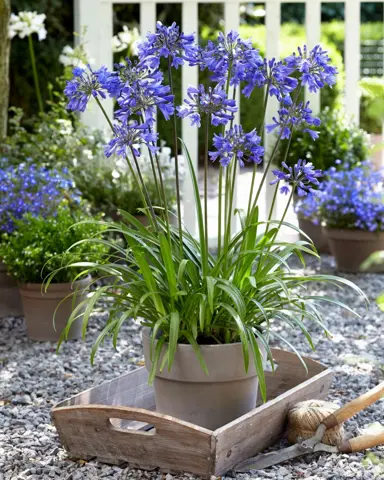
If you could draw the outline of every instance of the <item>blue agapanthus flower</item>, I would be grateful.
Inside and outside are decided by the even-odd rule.
[[[138,45],[138,51],[139,58],[141,63],[148,66],[152,69],[157,69],[160,64],[160,57],[171,58],[171,66],[177,68],[186,61],[195,59],[198,48],[193,34],[187,35],[181,32],[175,21],[171,26],[167,27],[158,21],[156,25],[156,32],[147,34],[147,40]]]
[[[292,128],[305,127],[302,131],[308,133],[314,141],[319,137],[319,132],[308,127],[319,126],[321,123],[321,119],[312,116],[312,111],[309,106],[309,101],[305,105],[302,101],[298,105],[294,105],[289,95],[283,98],[284,107],[278,110],[279,118],[277,121],[276,117],[272,117],[273,123],[265,126],[268,133],[276,130],[278,135],[281,135],[281,139],[287,139],[291,136]]]
[[[317,45],[309,53],[306,45],[302,49],[298,47],[298,54],[294,53],[285,59],[287,66],[300,73],[300,78],[301,84],[308,87],[310,92],[315,93],[326,85],[331,86],[335,84],[336,82],[337,69],[330,65],[331,60],[327,54],[327,51],[322,50],[321,46]]]
[[[206,92],[204,85],[200,84],[198,88],[189,85],[187,92],[188,98],[184,100],[184,105],[177,107],[178,115],[180,118],[190,117],[192,125],[196,124],[199,128],[201,125],[201,115],[206,115],[210,117],[212,125],[216,126],[221,125],[226,125],[229,121],[234,119],[234,114],[238,109],[235,100],[230,99],[229,100],[225,91],[220,84],[217,84],[213,90],[210,86]]]
[[[307,193],[312,191],[312,187],[320,184],[318,178],[323,175],[321,171],[314,168],[313,164],[305,160],[299,159],[297,163],[294,167],[290,167],[284,162],[282,162],[283,170],[272,170],[276,178],[270,183],[272,185],[282,181],[286,184],[280,188],[280,193],[287,194],[291,191],[288,185],[292,185],[293,190],[296,191],[299,196],[305,196]]]
[[[110,142],[106,146],[104,151],[106,156],[108,158],[114,154],[121,157],[125,157],[131,153],[138,157],[140,153],[139,147],[143,144],[149,148],[151,152],[156,153],[159,149],[156,145],[158,138],[158,133],[151,132],[149,125],[145,123],[139,124],[136,120],[124,125],[119,124],[115,124],[114,129],[114,136]]]
[[[244,161],[252,162],[258,164],[262,163],[262,158],[264,154],[264,149],[261,145],[260,147],[261,139],[254,130],[248,133],[244,133],[243,129],[240,125],[236,125],[223,134],[214,134],[213,144],[217,151],[210,151],[209,155],[212,161],[219,159],[221,165],[227,167],[233,159],[238,160],[241,167],[244,167]]]
[[[106,67],[101,67],[100,71],[94,72],[88,64],[88,70],[78,67],[73,68],[73,78],[67,82],[64,92],[69,100],[67,107],[70,110],[75,111],[84,112],[91,96],[95,97],[99,96],[105,99],[106,95],[99,80],[99,75],[105,74]]]
[[[53,213],[59,204],[65,199],[78,203],[80,200],[79,192],[75,189],[75,185],[73,181],[69,179],[67,169],[61,171],[51,170],[28,163],[17,165],[19,166],[10,166],[5,158],[0,161],[0,232],[12,233],[14,229],[14,221],[23,217],[26,213],[30,213],[35,216],[42,215],[44,216]]]
[[[116,99],[120,108],[116,112],[116,117],[125,124],[132,115],[144,116],[145,121],[151,125],[156,121],[156,106],[161,111],[165,119],[169,120],[170,116],[174,114],[174,98],[168,85],[162,85],[163,77],[160,72],[156,79],[147,80],[141,81],[127,82]]]
[[[221,31],[216,42],[209,41],[207,46],[200,54],[200,60],[199,64],[202,69],[206,68],[213,73],[212,80],[221,83],[223,86],[227,81],[228,77],[232,86],[238,86],[249,77],[255,76],[255,72],[259,70],[265,64],[257,49],[254,48],[251,40],[243,40],[238,33],[234,31],[230,31],[226,36]]]

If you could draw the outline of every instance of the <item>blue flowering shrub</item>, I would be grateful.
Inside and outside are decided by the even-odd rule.
[[[116,156],[126,163],[130,177],[137,185],[149,224],[147,228],[128,212],[120,211],[122,222],[110,225],[108,229],[123,235],[128,245],[124,251],[126,264],[106,262],[96,266],[106,275],[115,275],[121,280],[118,292],[112,295],[108,286],[95,292],[84,316],[85,328],[93,305],[100,298],[111,302],[110,315],[91,353],[92,362],[100,341],[111,335],[116,339],[125,320],[133,316],[152,329],[152,365],[148,380],[152,382],[159,368],[172,367],[178,344],[191,344],[203,369],[208,370],[198,345],[242,343],[245,371],[253,361],[259,379],[261,394],[265,400],[266,390],[262,353],[264,349],[273,366],[273,359],[269,344],[271,336],[286,341],[277,331],[276,323],[283,322],[302,331],[314,349],[308,328],[313,321],[328,333],[317,305],[321,302],[331,302],[349,308],[338,300],[320,295],[308,296],[306,287],[309,282],[330,282],[347,285],[364,297],[360,289],[348,280],[330,275],[297,275],[290,272],[289,259],[295,256],[304,262],[303,253],[318,256],[312,243],[305,241],[290,243],[280,239],[279,234],[294,194],[305,197],[318,187],[322,172],[303,155],[295,159],[294,165],[282,161],[272,170],[280,140],[290,140],[295,131],[300,131],[313,142],[317,142],[321,120],[313,114],[309,103],[303,103],[300,93],[307,86],[312,93],[336,83],[337,69],[326,52],[319,45],[310,50],[304,46],[282,59],[265,59],[249,40],[243,40],[237,32],[220,33],[215,41],[199,47],[192,35],[182,33],[176,24],[165,26],[158,22],[156,28],[139,47],[138,60],[119,65],[112,71],[107,69],[75,68],[73,78],[65,85],[69,110],[84,111],[90,101],[102,107],[103,98],[114,98],[117,108],[113,119],[105,115],[111,129],[112,138],[105,147],[105,156]],[[175,172],[174,181],[177,210],[177,226],[171,225],[169,203],[159,160],[157,118],[171,123]],[[204,156],[203,183],[203,201],[200,196],[199,184],[190,154],[179,134],[177,121],[181,117],[202,131]],[[186,208],[193,209],[197,219],[197,238],[187,229],[182,220],[180,190],[181,175],[180,148],[185,156],[195,204],[184,204]],[[210,162],[217,163],[219,172],[217,206],[217,243],[214,256],[207,246],[213,223],[208,214],[208,168]],[[238,106],[236,99],[238,91],[243,98],[265,91],[265,98],[258,106],[262,120],[246,128],[235,121]],[[175,72],[182,65],[197,68],[209,76],[207,83],[189,86],[182,104],[178,104],[173,79]],[[238,212],[233,206],[238,169],[250,164],[253,171],[247,209]],[[274,189],[272,207],[265,222],[259,216],[259,199],[271,169],[274,176],[268,187]],[[157,192],[158,204],[152,204],[144,175],[143,152],[149,152],[145,162]],[[287,206],[280,219],[272,220],[273,204],[279,194],[287,195]],[[265,152],[264,137],[269,134],[274,144],[261,178],[256,174]],[[265,123],[268,100],[272,97],[278,100],[279,108],[271,123]],[[232,236],[232,224],[235,214],[241,218],[241,230]],[[165,62],[166,75],[161,71]],[[116,258],[122,252],[116,248]],[[66,338],[68,326],[61,339]]]
[[[75,204],[79,204],[80,198],[73,181],[69,178],[67,170],[49,170],[44,167],[40,167],[27,162],[17,166],[9,166],[8,160],[4,158],[0,160],[0,235],[3,233],[12,233],[15,228],[17,220],[21,219],[25,214],[29,214],[35,217],[39,215],[45,217],[54,213],[58,205],[65,199]]]
[[[96,241],[101,235],[105,228],[95,223],[90,223],[91,217],[77,208],[72,208],[68,201],[64,200],[48,215],[36,214],[29,212],[25,213],[23,217],[13,222],[13,232],[3,234],[0,244],[0,257],[7,266],[8,271],[16,280],[19,284],[30,283],[43,283],[44,278],[55,270],[59,270],[53,281],[58,284],[75,280],[77,274],[81,273],[82,268],[65,268],[67,262],[79,260],[90,262],[100,261],[103,255],[107,255],[108,249],[105,245]],[[85,243],[81,241],[91,238],[95,241]]]
[[[319,210],[321,217],[329,228],[350,229],[355,229],[373,232],[384,230],[384,198],[382,188],[384,177],[384,171],[374,171],[370,163],[365,162],[358,167],[337,171],[333,168],[329,173],[327,179],[322,187],[322,193],[320,199],[320,206]]]

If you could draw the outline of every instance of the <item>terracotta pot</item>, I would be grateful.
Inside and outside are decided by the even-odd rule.
[[[303,218],[299,216],[298,219],[299,228],[310,237],[319,253],[330,253],[330,249],[329,247],[328,240],[324,233],[323,233],[321,224],[316,225],[309,220]],[[304,235],[300,234],[300,240],[308,240]]]
[[[337,268],[342,271],[349,272],[357,272],[361,271],[361,265],[372,253],[384,250],[384,232],[369,232],[358,230],[340,229],[323,227],[323,231],[328,239],[329,245],[332,253],[335,257]],[[372,267],[369,271],[384,272],[384,265]]]
[[[170,372],[166,366],[162,372],[157,372],[154,383],[156,410],[161,412],[209,429],[214,430],[249,412],[256,407],[258,388],[258,379],[251,356],[248,373],[245,373],[242,346],[240,342],[235,344],[203,345],[200,348],[209,372],[208,376],[204,373],[196,356],[191,346],[186,344],[178,345],[173,365]],[[152,363],[150,357],[150,339],[151,331],[146,327],[142,333],[146,368],[150,371]],[[264,352],[263,347],[258,342],[260,350]]]
[[[58,341],[62,332],[65,327],[73,309],[82,301],[85,299],[87,292],[83,292],[89,283],[91,278],[87,278],[73,283],[68,283],[50,284],[46,292],[42,293],[42,285],[30,283],[21,285],[19,288],[22,300],[25,318],[27,326],[28,336],[31,340],[46,341]],[[68,335],[68,339],[81,338],[82,317],[79,317],[72,325]],[[65,300],[58,308],[59,303],[73,292],[77,292],[74,299],[72,295]],[[55,318],[55,326],[53,323],[54,314],[57,307]]]
[[[23,315],[22,303],[21,300],[18,287],[15,281],[7,272],[7,268],[4,263],[0,262],[0,318],[11,316],[19,316]]]

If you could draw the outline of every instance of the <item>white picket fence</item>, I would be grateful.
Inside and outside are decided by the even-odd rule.
[[[87,50],[95,62],[95,66],[104,65],[112,69],[113,59],[111,40],[113,33],[113,4],[140,4],[140,36],[145,36],[147,32],[154,31],[156,22],[156,6],[163,1],[147,0],[75,0],[75,31],[80,32],[86,27],[85,41]],[[357,121],[359,120],[359,106],[358,83],[360,75],[360,21],[361,3],[371,0],[345,0],[345,108],[346,112]],[[307,46],[311,48],[320,42],[321,16],[321,3],[332,3],[335,0],[264,0],[266,12],[266,58],[278,58],[280,53],[279,37],[281,24],[281,4],[286,3],[305,3],[306,9],[305,21]],[[182,31],[189,32],[198,32],[198,6],[200,2],[193,0],[168,0],[167,4],[182,3]],[[211,0],[205,3],[220,3],[224,5],[225,31],[237,30],[239,26],[241,0]],[[196,221],[191,182],[187,178],[184,184],[183,200],[184,206],[184,223],[191,232],[195,232]],[[182,136],[186,142],[197,170],[198,147],[197,128],[190,126],[188,118],[182,123]],[[83,120],[89,125],[96,127],[105,127],[105,121],[101,113],[95,107],[84,114]],[[182,71],[182,88],[184,93],[189,84],[198,85],[198,72],[196,68],[184,67]],[[311,101],[312,108],[315,113],[320,110],[320,97],[306,92],[306,98]],[[269,118],[277,111],[277,103],[272,101],[269,105],[267,114]],[[106,106],[108,114],[112,115],[112,103]],[[267,195],[270,189],[266,189]]]

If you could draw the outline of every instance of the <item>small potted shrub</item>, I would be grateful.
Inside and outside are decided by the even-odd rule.
[[[100,232],[102,227],[84,222],[90,218],[78,209],[73,210],[65,201],[57,207],[56,211],[47,215],[27,213],[20,219],[14,221],[13,233],[4,233],[0,247],[0,255],[4,260],[10,273],[19,286],[28,333],[30,339],[42,341],[57,341],[72,312],[76,312],[76,320],[72,325],[69,332],[69,338],[77,338],[81,336],[81,309],[77,308],[85,298],[90,280],[89,276],[78,280],[77,276],[82,268],[66,269],[65,265],[69,254],[72,260],[80,258],[84,261],[96,261],[100,253],[106,253],[106,247],[96,242],[85,244],[81,240],[96,237]],[[48,287],[43,287],[43,278],[53,270],[58,270],[53,282]],[[74,226],[73,223],[84,221]],[[69,253],[67,250],[73,246]]]
[[[293,167],[299,157],[305,159],[313,164],[315,168],[326,172],[330,167],[342,168],[343,164],[347,163],[351,166],[358,165],[369,157],[370,140],[369,135],[346,117],[342,111],[327,108],[319,114],[320,124],[316,125],[316,130],[319,136],[315,141],[299,128],[294,130],[288,152],[287,148],[287,140],[280,143],[278,154],[278,160],[285,160],[288,165]],[[302,209],[297,208],[299,228],[313,240],[319,252],[329,252],[327,241],[323,236],[320,223],[312,210],[310,218]],[[299,202],[300,198],[296,196],[294,203]]]
[[[328,240],[331,251],[335,257],[338,269],[349,272],[360,272],[362,264],[375,252],[384,249],[384,202],[382,188],[382,183],[384,179],[383,171],[374,171],[372,164],[365,161],[361,166],[338,171],[333,170],[322,188],[320,215],[325,224],[324,232]]]
[[[8,158],[1,158],[0,163],[0,245],[3,235],[12,233],[16,227],[16,221],[28,213],[35,215],[47,213],[53,210],[65,196],[75,202],[79,199],[75,190],[73,182],[68,179],[68,174],[66,170],[59,171],[55,170],[51,171],[44,167],[38,166],[28,161],[16,166],[10,165]],[[21,301],[15,280],[9,275],[6,265],[0,256],[0,316],[13,315],[22,315]]]

